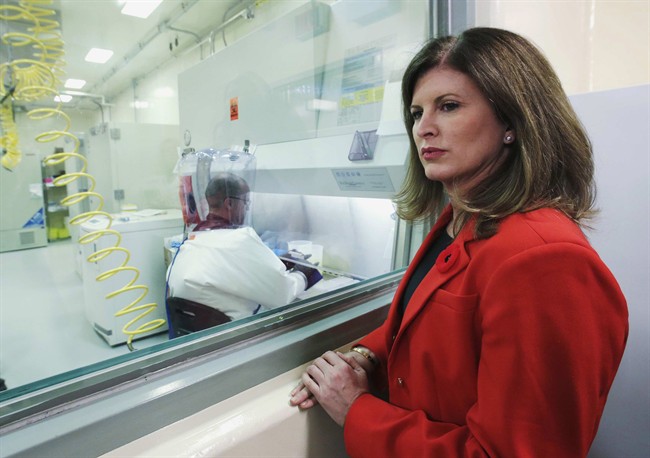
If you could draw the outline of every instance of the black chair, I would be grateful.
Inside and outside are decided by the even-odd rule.
[[[216,309],[196,302],[181,298],[175,297],[170,297],[166,299],[170,330],[169,334],[171,338],[181,336],[213,327],[225,323],[230,322],[232,319],[222,312]]]

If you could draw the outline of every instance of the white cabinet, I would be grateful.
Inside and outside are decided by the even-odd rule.
[[[150,303],[157,303],[155,310],[128,328],[133,330],[146,323],[156,319],[166,319],[165,301],[166,279],[166,268],[164,258],[164,238],[183,233],[183,221],[181,211],[173,209],[156,212],[148,210],[133,212],[114,214],[112,228],[121,234],[120,246],[129,251],[130,259],[126,265],[137,269],[139,276],[134,284],[147,286],[149,293],[133,307]],[[112,346],[126,342],[128,336],[122,332],[123,327],[142,312],[134,311],[118,318],[115,314],[128,306],[132,301],[136,301],[142,291],[126,292],[111,298],[106,298],[109,294],[126,286],[135,274],[133,270],[122,271],[102,281],[98,281],[97,277],[113,268],[119,267],[125,259],[124,252],[115,251],[98,262],[83,261],[83,285],[86,316],[97,333]],[[105,236],[94,242],[80,246],[84,259],[99,250],[115,246],[115,236]],[[95,217],[81,226],[80,237],[107,227],[107,217]],[[138,339],[167,330],[167,324],[152,331],[137,335]]]
[[[41,247],[47,245],[46,229],[43,221],[44,217],[43,192],[40,162],[39,158],[34,154],[25,153],[20,164],[13,171],[1,170],[0,189],[0,252],[12,251],[30,248]]]
[[[105,123],[90,129],[86,136],[86,155],[88,162],[88,171],[96,180],[95,191],[102,195],[104,199],[103,209],[109,213],[118,213],[126,207],[141,209],[154,208],[181,208],[178,196],[178,183],[174,170],[178,158],[179,134],[178,125],[118,123]]]

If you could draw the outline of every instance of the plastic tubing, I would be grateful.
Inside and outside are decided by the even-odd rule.
[[[30,119],[36,121],[56,116],[66,123],[61,129],[42,132],[36,136],[36,141],[42,143],[55,141],[64,137],[73,142],[72,151],[57,153],[48,156],[42,161],[46,165],[57,165],[76,159],[82,164],[80,170],[63,174],[53,180],[53,186],[65,186],[85,177],[89,190],[76,192],[66,197],[59,203],[67,208],[93,198],[96,202],[94,209],[72,217],[68,224],[80,225],[97,216],[106,217],[106,227],[83,235],[77,240],[81,244],[92,243],[104,237],[112,238],[113,245],[96,251],[86,258],[88,262],[98,262],[112,255],[122,256],[121,264],[98,275],[95,281],[103,281],[125,271],[131,279],[122,287],[106,295],[107,300],[125,293],[137,292],[139,296],[114,314],[117,318],[131,314],[137,314],[123,326],[122,332],[127,336],[127,347],[133,352],[132,340],[137,336],[154,330],[164,325],[167,321],[159,318],[137,325],[157,308],[157,303],[141,303],[150,291],[146,285],[136,284],[140,274],[138,269],[128,265],[131,253],[120,245],[122,237],[119,232],[111,228],[113,221],[112,216],[103,210],[104,197],[95,191],[96,179],[87,172],[87,159],[79,153],[80,140],[69,130],[71,126],[70,118],[61,109],[61,102],[54,108],[39,108],[30,110],[27,114]],[[46,18],[56,13],[42,6],[51,4],[52,0],[22,0],[20,6],[0,5],[0,19],[33,22],[33,26],[28,28],[31,34],[13,32],[3,35],[1,39],[4,44],[15,46],[32,45],[36,51],[33,56],[38,59],[19,59],[0,65],[0,81],[10,80],[14,83],[10,93],[6,91],[4,85],[0,85],[0,97],[12,96],[14,100],[35,101],[47,96],[59,96],[57,89],[64,64],[63,55],[63,42],[58,31],[58,22]],[[21,160],[11,104],[3,104],[0,111],[0,122],[5,133],[1,139],[2,147],[8,150],[2,159],[2,165],[11,171]]]
[[[88,180],[88,191],[82,191],[71,194],[61,200],[60,205],[69,207],[86,199],[95,198],[97,203],[94,209],[77,215],[70,219],[69,223],[73,225],[80,225],[92,218],[98,216],[105,216],[106,224],[104,228],[81,236],[78,241],[81,245],[92,243],[104,237],[112,237],[113,245],[96,251],[87,257],[87,262],[98,262],[112,255],[122,255],[123,259],[119,266],[102,272],[96,277],[96,281],[103,281],[123,272],[131,274],[130,280],[122,287],[106,295],[107,300],[129,292],[139,292],[138,297],[114,314],[118,317],[133,314],[136,315],[124,325],[122,332],[127,336],[127,345],[130,351],[134,350],[132,343],[133,339],[139,335],[152,331],[162,326],[167,322],[163,319],[159,318],[138,325],[137,323],[153,312],[158,306],[155,302],[141,303],[147,295],[149,290],[147,286],[140,284],[136,284],[140,274],[139,269],[128,265],[130,258],[130,252],[125,248],[121,246],[121,233],[111,228],[113,221],[112,216],[103,210],[104,198],[95,191],[96,182],[93,176],[87,173],[87,162],[84,156],[78,153],[79,141],[75,135],[65,130],[54,130],[41,133],[35,139],[40,142],[49,142],[65,136],[73,140],[74,146],[73,151],[52,154],[44,159],[44,165],[57,165],[76,158],[83,164],[80,170],[76,172],[66,173],[54,179],[52,185],[57,186],[65,186],[79,179],[84,178]],[[37,110],[32,110],[28,115],[38,110],[37,115],[42,116],[47,109],[42,108]],[[60,115],[66,115],[60,111]]]
[[[6,152],[0,160],[1,165],[7,170],[12,171],[20,163],[22,156],[18,148],[18,139],[17,128],[13,119],[13,110],[11,104],[3,104],[0,108],[0,125],[4,133],[0,139],[0,145]]]

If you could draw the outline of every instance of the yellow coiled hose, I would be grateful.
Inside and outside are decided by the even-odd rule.
[[[58,30],[58,22],[46,17],[55,15],[55,11],[41,6],[52,4],[51,0],[23,0],[17,5],[0,5],[0,21],[18,21],[22,24],[27,24],[26,32],[9,32],[2,35],[1,42],[10,49],[31,46],[33,51],[31,59],[13,59],[0,65],[0,98],[3,102],[0,114],[0,124],[3,132],[0,142],[5,152],[0,162],[5,169],[12,170],[20,163],[22,156],[18,146],[18,136],[14,121],[12,103],[4,103],[10,96],[14,100],[29,102],[36,101],[53,92],[57,94],[56,88],[60,82],[58,76],[63,75],[63,65],[64,45]]]
[[[139,304],[149,292],[148,286],[136,284],[140,274],[138,269],[128,265],[131,253],[125,248],[120,246],[122,237],[119,232],[111,228],[113,221],[111,215],[103,210],[104,198],[95,191],[96,182],[93,176],[87,173],[87,162],[85,157],[78,153],[80,140],[69,131],[71,126],[70,118],[61,109],[61,102],[54,108],[39,108],[30,110],[27,115],[32,120],[41,120],[55,116],[66,123],[61,129],[44,132],[35,137],[37,141],[43,143],[65,138],[73,142],[73,151],[51,154],[42,161],[46,165],[58,165],[77,158],[82,164],[81,170],[63,174],[53,180],[53,186],[65,186],[85,177],[88,183],[88,190],[74,193],[63,199],[60,204],[67,207],[80,203],[84,200],[94,198],[97,203],[95,209],[80,214],[70,219],[69,224],[80,225],[97,216],[106,217],[106,227],[79,237],[79,244],[93,243],[103,237],[112,237],[114,245],[96,251],[87,258],[87,262],[98,262],[115,253],[120,253],[124,256],[121,264],[98,275],[96,281],[104,281],[122,272],[132,273],[131,279],[121,288],[106,295],[107,300],[125,293],[139,292],[139,296],[116,313],[116,318],[135,313],[135,317],[125,324],[122,331],[127,336],[127,345],[130,350],[134,350],[132,342],[135,337],[162,327],[167,322],[160,318],[135,326],[138,322],[154,311],[159,306],[155,303]],[[0,95],[4,99],[10,97],[14,100],[33,102],[47,96],[53,97],[58,95],[59,76],[63,75],[63,42],[58,31],[58,22],[46,18],[56,13],[41,6],[51,4],[52,0],[25,0],[20,2],[20,6],[0,5],[0,19],[26,21],[34,26],[27,28],[31,34],[13,32],[3,35],[2,42],[7,45],[16,46],[33,45],[35,59],[19,59],[0,65],[0,81],[11,81],[13,85],[8,89],[0,83]],[[1,144],[6,151],[1,164],[10,171],[19,164],[21,156],[18,147],[17,129],[13,120],[12,104],[3,104],[0,116],[3,132]]]
[[[18,146],[18,139],[17,128],[14,121],[13,110],[11,104],[3,104],[0,108],[0,126],[1,124],[3,134],[0,138],[0,147],[4,150],[4,154],[1,159],[1,165],[6,169],[10,171],[14,169],[20,162],[22,157]]]
[[[53,186],[65,186],[81,178],[87,179],[88,185],[88,191],[82,191],[71,194],[61,201],[61,205],[69,207],[92,197],[96,198],[97,204],[95,209],[80,214],[70,219],[69,223],[73,225],[79,225],[96,216],[103,216],[106,220],[105,228],[88,233],[79,238],[79,244],[87,244],[92,243],[103,237],[112,237],[114,241],[113,246],[97,250],[87,258],[87,262],[99,262],[114,253],[122,253],[124,258],[119,266],[103,272],[96,277],[96,281],[104,281],[122,272],[128,272],[133,273],[131,279],[125,286],[106,295],[106,299],[110,299],[124,293],[139,291],[140,295],[134,300],[115,314],[116,318],[137,312],[137,315],[123,326],[122,332],[128,336],[127,345],[129,349],[133,350],[132,342],[134,337],[154,330],[164,325],[166,321],[160,318],[149,321],[131,329],[138,322],[154,311],[158,307],[155,302],[140,304],[150,290],[144,285],[136,284],[139,277],[139,269],[128,265],[131,253],[125,248],[120,246],[121,240],[121,233],[111,228],[113,220],[110,214],[102,210],[104,199],[99,193],[95,192],[95,178],[86,172],[87,164],[85,157],[78,153],[79,141],[75,135],[65,131],[49,131],[37,136],[37,141],[52,141],[64,135],[72,139],[75,145],[73,151],[53,154],[47,157],[43,162],[47,165],[57,165],[74,158],[78,159],[83,165],[78,172],[67,173],[58,177],[53,180]]]

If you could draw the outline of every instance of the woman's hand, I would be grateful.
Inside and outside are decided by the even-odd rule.
[[[293,406],[297,406],[302,409],[308,409],[318,404],[317,400],[313,396],[301,381],[290,393],[290,404]]]
[[[336,423],[343,426],[348,410],[357,397],[364,393],[369,392],[369,386],[366,371],[353,355],[345,355],[338,352],[328,351],[321,357],[316,359],[306,370],[302,377],[301,382],[291,393],[291,404],[300,406],[302,408],[309,408],[319,403]]]

